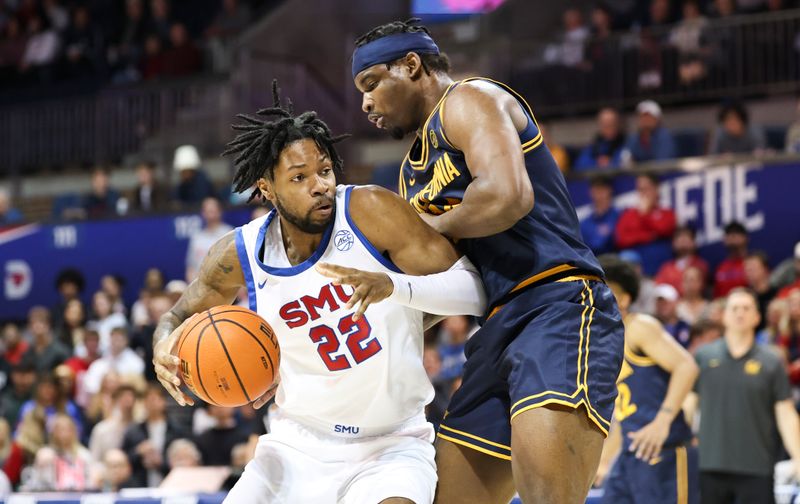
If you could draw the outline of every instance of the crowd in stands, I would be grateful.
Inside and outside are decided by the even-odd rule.
[[[85,0],[2,0],[0,4],[0,87],[7,89],[72,81],[84,83],[109,81],[119,83],[187,76],[206,70],[222,71],[228,68],[226,48],[231,37],[242,32],[253,19],[250,2],[243,0],[128,0],[116,2],[101,2]]]

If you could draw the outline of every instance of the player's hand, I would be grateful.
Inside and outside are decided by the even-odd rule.
[[[345,308],[350,309],[358,304],[358,308],[352,318],[358,321],[370,304],[379,302],[389,297],[394,290],[394,286],[390,278],[384,273],[368,272],[326,263],[316,265],[317,272],[332,279],[334,285],[349,285],[354,288],[354,292],[347,303]]]
[[[602,487],[605,481],[609,471],[609,466],[601,463],[598,467],[595,478],[592,485],[596,488]]]
[[[178,368],[180,361],[176,354],[177,351],[176,346],[184,327],[194,317],[190,317],[181,324],[166,338],[158,342],[154,346],[154,354],[153,361],[155,372],[159,381],[180,406],[193,405],[194,401],[180,389],[181,381],[178,375]]]
[[[637,431],[627,434],[631,442],[629,450],[635,452],[636,457],[641,460],[650,461],[660,454],[662,447],[668,436],[671,422],[666,416],[658,415],[653,421]]]
[[[279,372],[272,386],[260,397],[253,402],[252,405],[254,409],[259,409],[269,402],[275,395],[278,387],[280,383],[280,375]]]

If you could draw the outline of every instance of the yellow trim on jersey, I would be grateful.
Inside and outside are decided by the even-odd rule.
[[[626,346],[624,350],[624,358],[629,361],[633,365],[640,367],[648,367],[653,366],[658,364],[654,360],[648,357],[635,354]]]
[[[409,154],[406,154],[405,158],[401,164],[399,172],[398,189],[398,193],[405,201],[407,198],[407,190],[403,167],[409,158]]]
[[[448,427],[446,425],[440,424],[440,429],[444,429],[457,434],[477,440],[492,446],[494,446],[505,449],[510,451],[511,447],[485,439],[475,435]]]
[[[537,135],[532,139],[526,142],[522,145],[524,153],[530,152],[542,144],[543,140],[539,126],[531,107],[522,95],[506,84],[496,80],[486,77],[475,77],[473,78],[463,80],[462,82],[479,79],[482,80],[486,80],[496,84],[508,92],[524,105],[526,110],[537,129]],[[534,143],[536,145],[530,145]]]
[[[589,291],[589,303],[591,307],[589,314],[589,321],[587,325],[586,340],[586,346],[585,363],[583,385],[585,391],[586,403],[587,409],[596,415],[600,419],[605,422],[606,422],[610,428],[610,422],[603,418],[595,409],[591,403],[589,392],[588,381],[589,356],[590,344],[591,324],[593,320],[593,316],[596,310],[594,306],[593,290],[586,280],[584,280],[584,285]]]
[[[581,366],[583,347],[584,328],[586,321],[586,315],[589,309],[589,305],[585,305],[586,295],[586,284],[584,280],[584,287],[581,292],[581,304],[584,308],[581,315],[581,321],[579,331],[579,343],[578,347],[579,351],[577,363],[576,388],[581,389]]]
[[[562,392],[554,391],[547,391],[529,396],[526,397],[517,401],[510,409],[512,412],[520,403],[546,395],[556,395],[568,398],[573,400],[580,392],[580,388],[571,395]]]
[[[494,452],[485,448],[475,445],[466,441],[447,436],[440,432],[437,433],[437,437],[469,448],[483,453],[497,458],[510,461],[511,460],[511,456]]]
[[[534,275],[521,282],[510,291],[511,294],[533,283],[541,280],[553,275],[576,268],[577,267],[566,264],[562,264],[549,269]]]
[[[441,126],[439,131],[444,141],[454,150],[458,150],[447,137],[443,125],[443,118],[445,107],[446,101],[442,101],[439,107],[440,122]]]
[[[450,84],[439,101],[429,115],[424,124],[422,131],[422,149],[420,161],[414,161],[410,156],[411,151],[410,149],[407,155],[409,163],[413,169],[419,171],[424,170],[427,164],[428,154],[428,137],[427,133],[429,124],[433,117],[448,95],[450,90],[459,81],[455,81]]]
[[[572,403],[558,399],[550,399],[531,405],[525,407],[514,413],[511,417],[510,421],[513,421],[515,417],[524,412],[532,409],[542,407],[551,404],[558,404],[576,409],[582,405],[586,406],[587,401],[582,397],[578,402]],[[594,413],[593,415],[587,407],[587,415],[589,418],[607,438],[609,433],[607,427],[602,424],[599,420],[606,421],[601,417],[596,417]]]
[[[523,147],[523,154],[527,153],[534,150],[538,147],[543,143],[543,138],[540,132],[533,140],[535,143],[527,147]]]
[[[564,282],[581,281],[585,280],[594,281],[598,281],[602,282],[603,280],[599,277],[592,275],[578,275],[574,276],[570,276],[566,277],[556,280],[556,282]]]
[[[686,446],[680,446],[676,448],[676,466],[677,504],[688,504],[688,464]]]

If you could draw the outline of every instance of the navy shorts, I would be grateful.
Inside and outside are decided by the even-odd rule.
[[[670,448],[664,448],[658,458],[650,462],[637,459],[633,453],[627,452],[620,454],[604,485],[603,504],[700,504],[698,461],[697,448],[690,446],[679,446]]]
[[[623,357],[624,331],[619,312],[611,290],[602,281],[571,277],[534,287],[519,294],[490,317],[466,343],[466,360],[461,387],[454,393],[437,435],[441,438],[502,459],[511,460],[511,423],[515,416],[534,408],[554,404],[577,408],[583,404],[589,417],[599,430],[607,435],[617,393],[616,383]]]

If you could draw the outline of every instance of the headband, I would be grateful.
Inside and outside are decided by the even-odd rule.
[[[405,56],[410,52],[415,52],[419,54],[439,54],[439,49],[430,36],[423,32],[413,32],[411,33],[397,33],[374,40],[355,49],[352,59],[352,75],[354,80],[358,73],[371,66],[378,64],[391,62]]]

